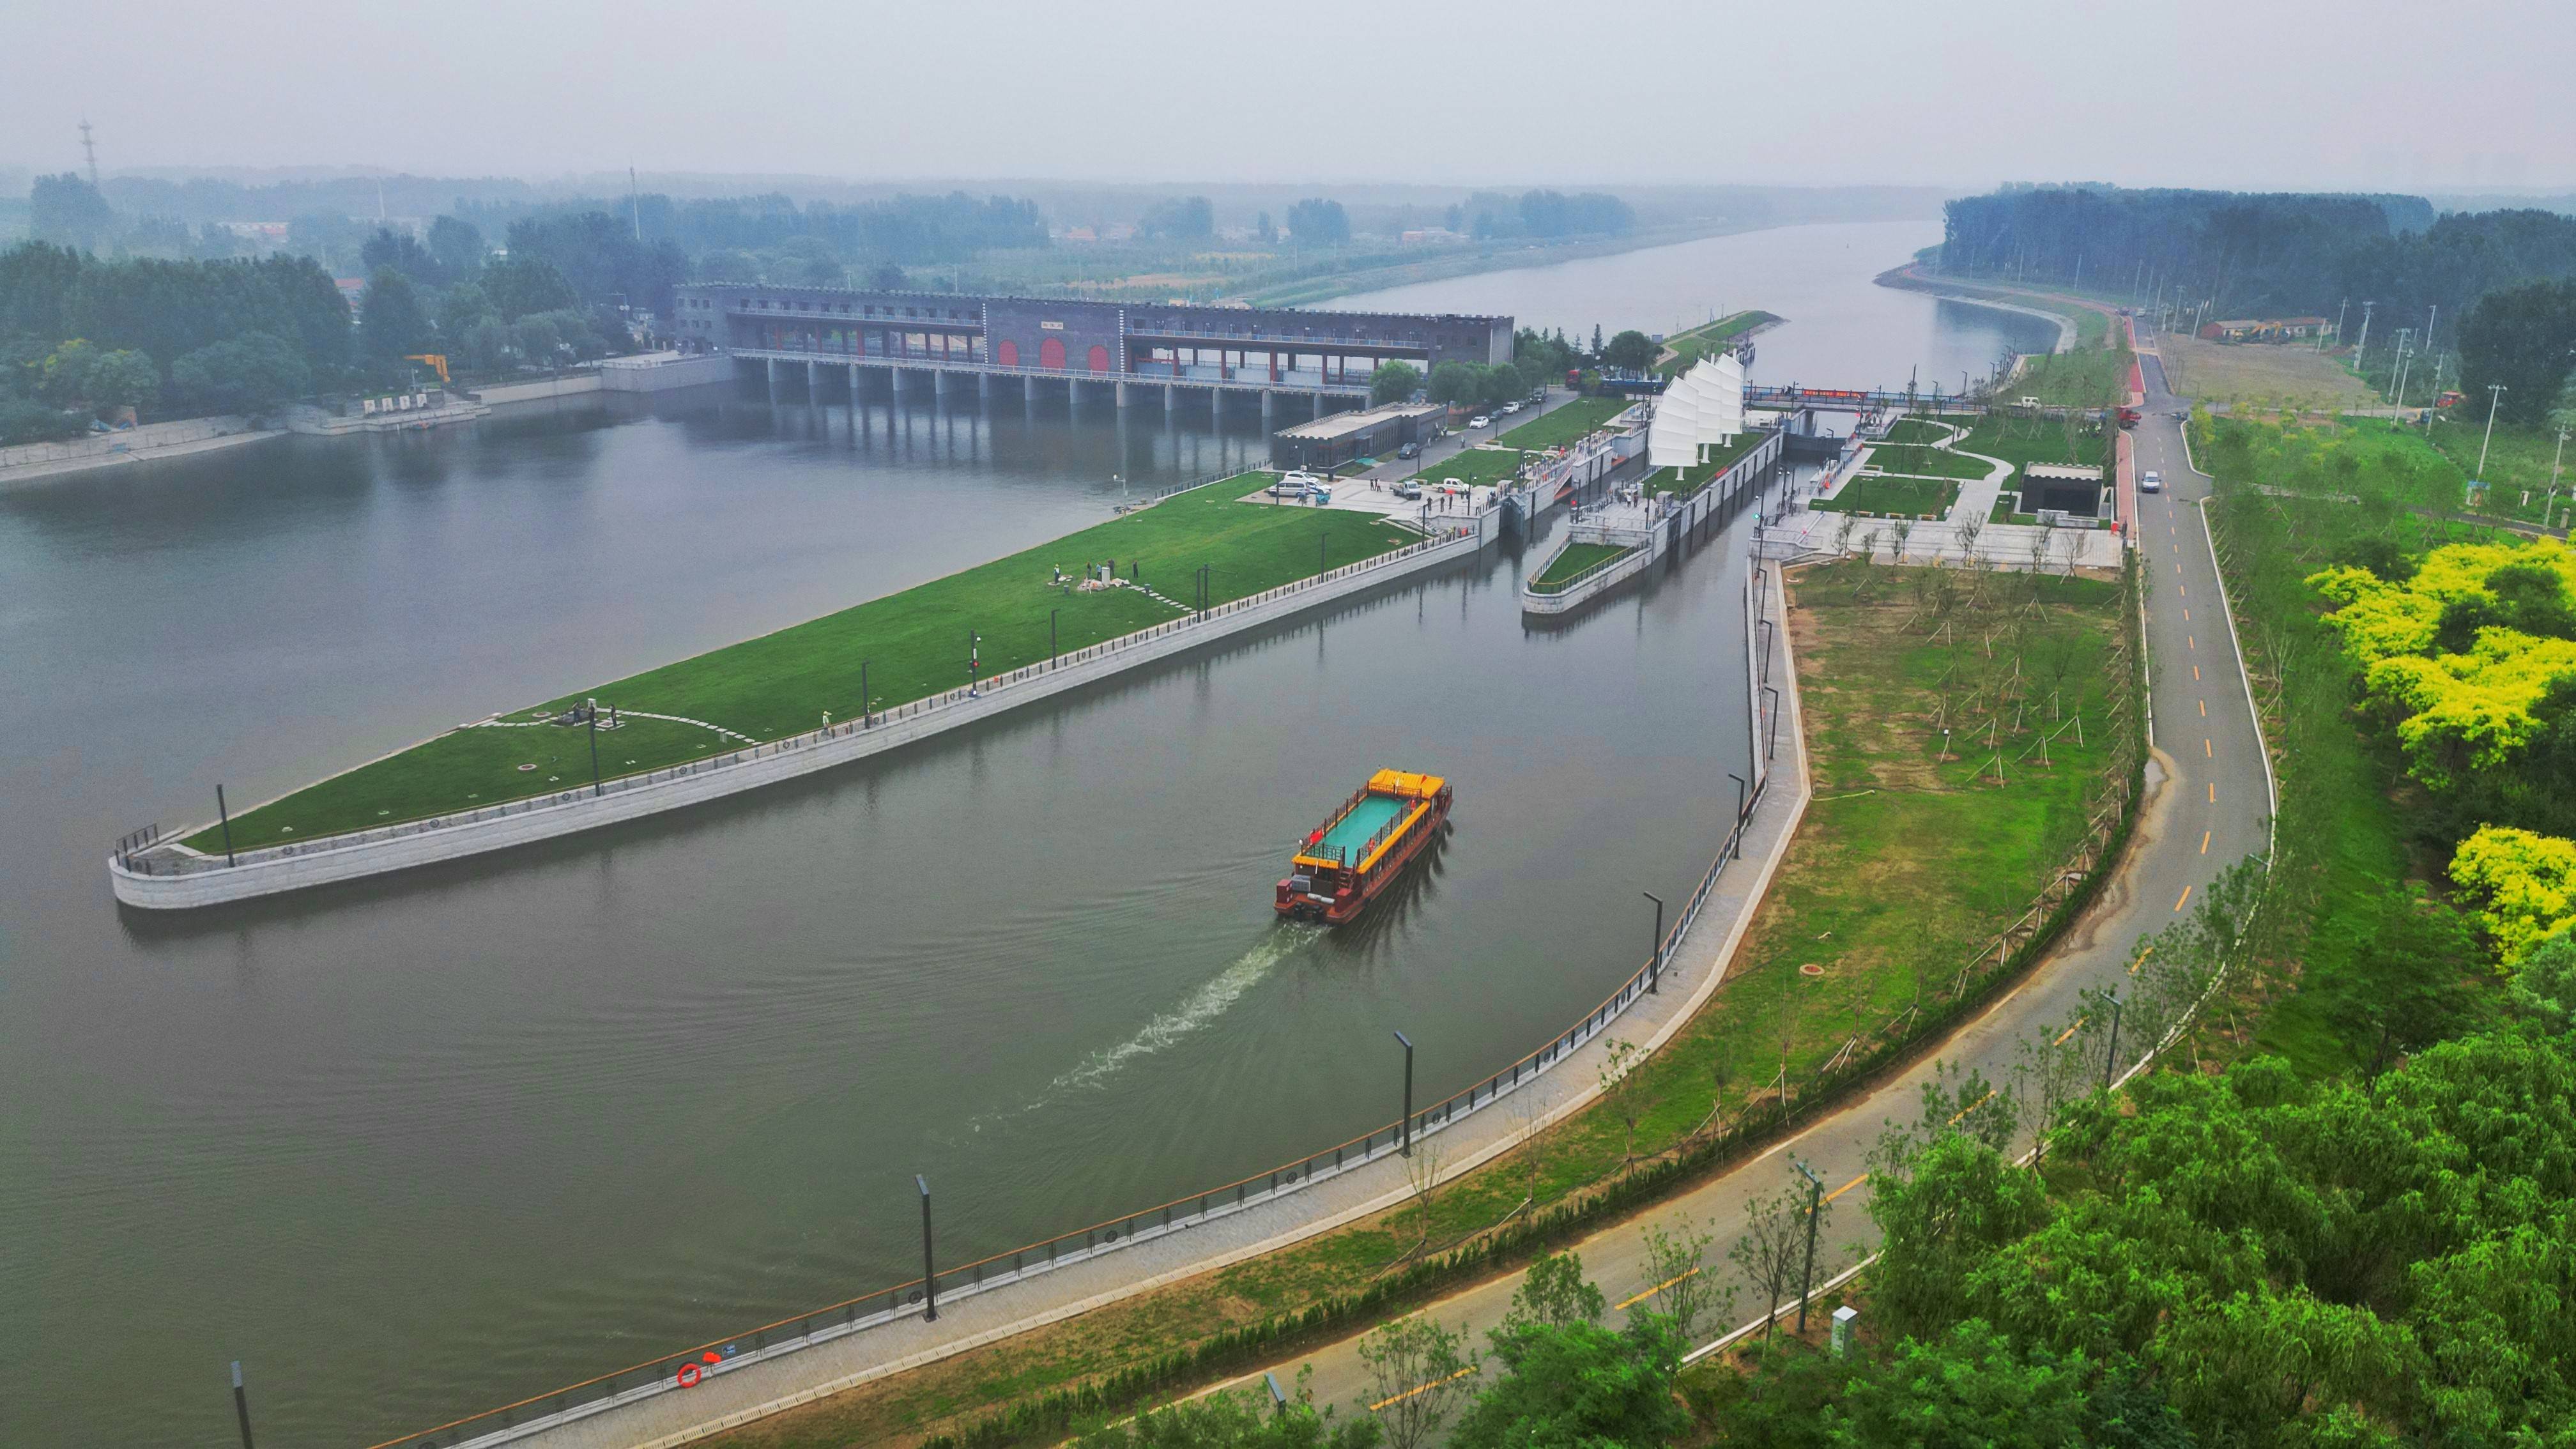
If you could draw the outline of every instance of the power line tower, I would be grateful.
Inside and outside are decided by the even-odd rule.
[[[94,190],[99,186],[99,178],[91,123],[84,117],[79,124],[86,161],[89,182]]]

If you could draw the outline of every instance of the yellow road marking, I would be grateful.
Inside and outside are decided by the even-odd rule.
[[[2051,1044],[2062,1044],[2082,1028],[2085,1023],[2086,1018],[2080,1017],[2071,1025]]]
[[[2196,650],[2196,640],[2193,636],[2187,635],[2187,649],[2191,649]]]
[[[2187,585],[2178,585],[2178,597],[2187,597]]]
[[[2206,829],[2204,833],[2204,838],[2200,848],[2200,853],[2206,856],[2210,842],[2212,832]]]
[[[2205,758],[2214,758],[2214,751],[2209,740],[2205,738],[2204,742]]]
[[[1480,1372],[1478,1366],[1471,1364],[1451,1374],[1418,1386],[1372,1404],[1368,1407],[1373,1412],[1382,1410],[1386,1407],[1462,1377]]]
[[[2200,679],[2200,674],[2199,667],[2195,663],[2192,667],[2193,671],[2193,676],[2196,681]]]
[[[2209,803],[2215,803],[2215,786],[2213,780],[2208,787],[2208,793]]]
[[[2128,973],[2134,976],[2142,969],[2145,959],[2152,954],[2153,946],[2149,945],[2141,949],[2137,957],[2128,967]]]
[[[2187,885],[2178,899],[2173,909],[2177,912],[2182,909],[2191,892],[2191,887]]]
[[[1994,1089],[1990,1089],[1987,1093],[1976,1101],[1961,1109],[1951,1117],[1945,1125],[1954,1125],[1972,1111],[1994,1097],[1996,1093]]]
[[[1699,1267],[1694,1267],[1684,1272],[1646,1289],[1613,1305],[1613,1310],[1625,1310],[1633,1304],[1696,1275],[1702,1271]]]
[[[2198,701],[2200,715],[2205,718],[2207,714],[2205,698]]]
[[[1856,1177],[1842,1186],[1825,1195],[1824,1201],[1830,1202],[1857,1186],[1866,1181],[1868,1175],[1864,1173]]]

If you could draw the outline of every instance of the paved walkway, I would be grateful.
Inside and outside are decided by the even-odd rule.
[[[541,1419],[468,1442],[544,1445],[549,1449],[655,1449],[688,1441],[1300,1241],[1339,1225],[1399,1206],[1412,1195],[1401,1158],[1386,1156],[1254,1206],[1016,1282],[960,1296],[945,1288],[935,1323],[910,1313],[890,1323],[802,1345],[783,1344],[728,1360],[690,1390],[671,1388],[667,1379],[627,1391],[594,1412],[559,1423]],[[1782,648],[1771,669],[1788,713],[1778,722],[1776,771],[1752,813],[1739,859],[1726,865],[1690,933],[1675,945],[1663,968],[1661,992],[1645,996],[1526,1087],[1553,1105],[1534,1124],[1510,1111],[1478,1110],[1425,1134],[1444,1154],[1444,1182],[1509,1150],[1527,1131],[1559,1121],[1595,1097],[1606,1043],[1616,1038],[1651,1049],[1669,1039],[1719,984],[1806,807],[1810,787],[1776,576],[1763,598]]]

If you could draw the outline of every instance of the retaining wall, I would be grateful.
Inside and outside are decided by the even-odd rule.
[[[130,854],[122,850],[109,858],[112,887],[121,903],[147,909],[189,909],[361,878],[540,841],[712,800],[879,754],[1236,634],[1267,626],[1313,608],[1472,555],[1499,535],[1500,510],[1489,508],[1453,534],[1245,599],[1081,651],[1050,666],[1033,665],[994,677],[972,695],[962,691],[900,707],[867,725],[851,722],[747,749],[721,760],[613,780],[599,794],[586,787],[479,811],[241,853],[231,867],[174,843],[204,826],[191,827]]]
[[[75,439],[0,448],[0,484],[85,471],[239,445],[285,435],[281,430],[257,428],[250,419],[235,414],[165,421],[107,434],[91,434]]]

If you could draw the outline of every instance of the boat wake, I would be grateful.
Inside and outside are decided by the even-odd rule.
[[[1247,951],[1169,1011],[1158,1014],[1125,1041],[1096,1052],[1052,1080],[1044,1091],[1009,1116],[1032,1111],[1073,1092],[1101,1088],[1130,1061],[1159,1052],[1212,1023],[1285,960],[1321,940],[1329,929],[1319,924],[1282,923],[1275,925]]]
[[[1322,938],[1327,928],[1319,925],[1281,924],[1270,930],[1259,942],[1171,1011],[1159,1014],[1124,1042],[1092,1055],[1051,1082],[1045,1095],[1050,1098],[1072,1090],[1098,1087],[1130,1060],[1158,1052],[1213,1022],[1281,962]]]

